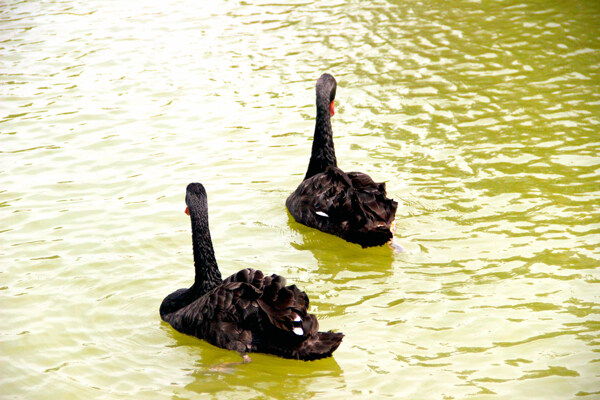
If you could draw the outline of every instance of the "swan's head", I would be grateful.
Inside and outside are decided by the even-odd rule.
[[[327,73],[323,73],[319,78],[316,85],[317,105],[322,101],[326,101],[329,106],[331,116],[335,115],[334,103],[336,92],[337,87],[337,83],[334,77]]]
[[[190,183],[187,187],[186,192],[186,196],[185,200],[187,207],[185,211],[188,215],[194,216],[194,214],[207,212],[207,196],[206,191],[204,187],[201,183]]]

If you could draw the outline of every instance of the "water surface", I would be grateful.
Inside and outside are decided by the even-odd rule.
[[[363,1],[289,2],[103,1],[74,2],[6,1],[0,7],[0,290],[0,395],[9,398],[79,398],[350,399],[381,398],[431,399],[600,398],[600,258],[599,245],[600,143],[600,6],[597,2]],[[191,284],[193,271],[189,219],[183,212],[186,184],[200,180],[208,190],[211,227],[217,258],[225,277],[246,266],[284,275],[307,291],[322,328],[340,330],[347,335],[333,358],[307,363],[254,354],[252,363],[223,370],[219,364],[238,361],[240,356],[178,333],[159,319],[158,306],[166,294]],[[314,83],[325,70],[338,78],[337,111],[333,124],[339,167],[367,172],[378,181],[386,181],[390,195],[398,201],[397,238],[407,252],[399,254],[386,247],[367,250],[297,224],[288,215],[283,201],[302,179],[308,164],[314,120]]]

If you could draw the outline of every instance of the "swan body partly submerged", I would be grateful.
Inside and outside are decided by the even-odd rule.
[[[339,346],[344,335],[336,332],[319,332],[316,316],[308,313],[309,301],[308,296],[294,285],[286,286],[286,279],[278,275],[265,276],[261,271],[247,268],[223,280],[216,262],[209,230],[206,191],[200,183],[192,183],[187,187],[186,201],[192,225],[192,236],[195,268],[196,272],[194,285],[187,289],[179,289],[166,297],[160,307],[160,317],[180,332],[200,338],[216,346],[237,351],[246,359],[247,353],[254,352],[268,353],[287,358],[305,360],[314,360],[330,356]]]
[[[331,116],[335,113],[334,102],[337,86],[335,79],[329,74],[324,74],[317,80],[316,91],[316,99],[317,113],[315,130],[310,161],[305,177],[298,187],[286,200],[286,206],[296,221],[303,224],[340,237],[350,242],[359,244],[364,247],[379,246],[391,240],[394,235],[394,225],[397,202],[387,197],[385,183],[376,183],[367,174],[359,172],[346,173],[337,167],[331,123]]]

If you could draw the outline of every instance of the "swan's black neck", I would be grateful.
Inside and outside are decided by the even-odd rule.
[[[163,320],[170,314],[190,304],[220,284],[222,280],[215,257],[210,235],[207,218],[196,218],[192,217],[192,236],[195,271],[195,280],[193,285],[188,289],[180,289],[172,293],[164,299],[160,307],[160,315]],[[189,213],[193,215],[191,209]]]
[[[180,289],[167,296],[163,301],[160,307],[160,314],[163,319],[169,318],[170,314],[190,304],[217,286],[222,282],[221,274],[218,268],[209,231],[207,197],[204,187],[198,183],[192,183],[187,187],[186,198],[186,204],[188,205],[189,213],[191,219],[193,250],[195,270],[195,280],[193,285],[188,289]]]
[[[316,174],[324,172],[328,166],[337,166],[337,162],[335,154],[331,122],[330,103],[335,99],[336,84],[335,80],[330,74],[324,74],[318,79],[316,90],[316,100],[317,112],[315,129],[310,162],[304,179],[306,180]]]
[[[195,270],[195,281],[190,290],[198,293],[198,297],[206,293],[221,283],[222,279],[216,260],[209,229],[207,208],[203,207],[198,208],[191,205],[189,206],[192,228],[192,234],[193,250]]]

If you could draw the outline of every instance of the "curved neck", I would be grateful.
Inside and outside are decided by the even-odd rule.
[[[212,289],[222,282],[221,274],[218,268],[211,239],[208,223],[208,218],[206,214],[198,216],[192,214],[191,220],[192,226],[192,236],[195,271],[195,283],[189,290],[196,292],[199,297]]]
[[[337,162],[334,149],[330,110],[328,99],[317,97],[317,115],[314,136],[310,161],[304,180],[309,178],[316,174],[324,172],[328,166],[337,166]]]
[[[161,317],[164,321],[171,314],[176,312],[182,308],[190,304],[199,297],[191,288],[189,289],[180,289],[168,295],[162,302],[159,311]]]

